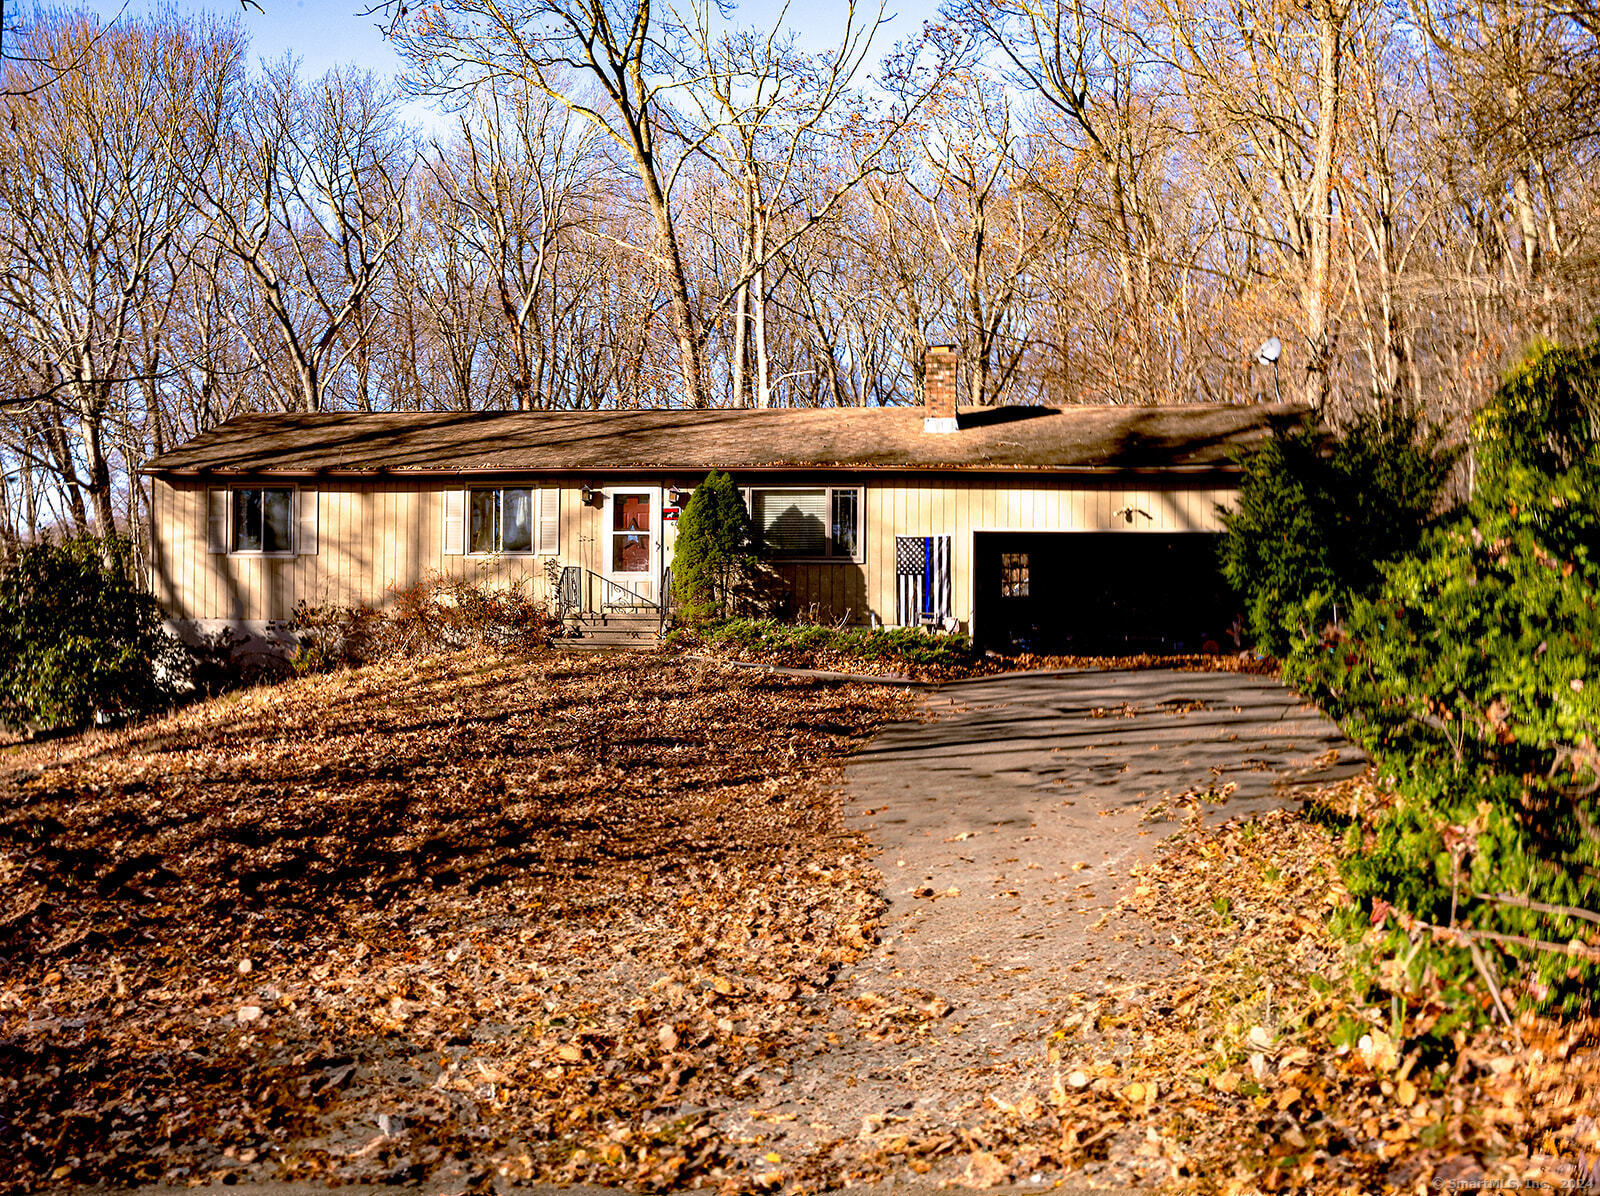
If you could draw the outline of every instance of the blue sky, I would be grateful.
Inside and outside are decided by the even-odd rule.
[[[253,57],[275,59],[288,50],[300,58],[304,75],[314,77],[337,65],[353,63],[382,75],[392,75],[400,69],[399,59],[384,40],[373,17],[359,15],[368,0],[258,0],[263,11],[241,6],[240,0],[180,0],[179,8],[239,17],[250,35]],[[792,0],[785,22],[820,47],[836,37],[846,10],[843,0]],[[886,11],[897,18],[877,35],[875,51],[882,54],[896,41],[916,32],[936,7],[937,0],[892,0]],[[124,10],[131,14],[173,6],[158,0],[81,0],[79,6],[108,20]],[[738,7],[733,17],[740,24],[767,26],[783,6],[778,0],[754,0]]]

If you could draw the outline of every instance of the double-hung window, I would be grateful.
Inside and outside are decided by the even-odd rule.
[[[239,486],[211,489],[206,492],[206,547],[209,554],[266,557],[287,557],[318,554],[318,492],[315,488],[283,486]]]
[[[477,556],[514,555],[557,555],[559,551],[561,510],[560,489],[522,486],[474,486],[463,488],[449,487],[442,492],[443,554],[453,556],[465,554]]]
[[[294,489],[287,487],[264,487],[260,488],[237,488],[232,491],[232,523],[229,551],[237,553],[288,554],[293,553]]]
[[[771,559],[809,559],[853,561],[861,560],[861,490],[853,487],[794,487],[790,488],[751,488],[748,499],[755,536],[762,554]]]
[[[474,488],[469,491],[469,527],[468,552],[475,554],[509,553],[514,554],[531,554],[534,550],[534,491],[530,488],[508,488],[482,489]]]

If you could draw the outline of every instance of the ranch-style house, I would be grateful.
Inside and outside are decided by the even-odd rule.
[[[170,620],[185,635],[231,627],[237,635],[280,636],[298,603],[379,606],[434,572],[530,586],[564,617],[659,612],[672,561],[678,511],[710,469],[729,471],[746,497],[759,552],[776,569],[790,610],[830,621],[962,628],[987,645],[1041,649],[1193,648],[1222,636],[1234,613],[1215,566],[1220,514],[1237,497],[1238,451],[1305,416],[1295,404],[955,408],[954,352],[935,348],[926,362],[927,407],[879,408],[260,414],[234,418],[151,460],[152,587]]]

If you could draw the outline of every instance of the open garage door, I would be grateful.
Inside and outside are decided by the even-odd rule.
[[[998,650],[1093,654],[1127,654],[1147,652],[1189,652],[1233,647],[1227,633],[1234,621],[1237,606],[1218,567],[1218,535],[1206,533],[1054,532],[1041,533],[981,532],[975,535],[974,630],[981,645]]]

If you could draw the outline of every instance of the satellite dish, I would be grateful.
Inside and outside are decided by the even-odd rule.
[[[1257,352],[1257,361],[1263,364],[1276,364],[1280,357],[1282,348],[1280,340],[1276,337],[1270,337],[1259,348]]]

